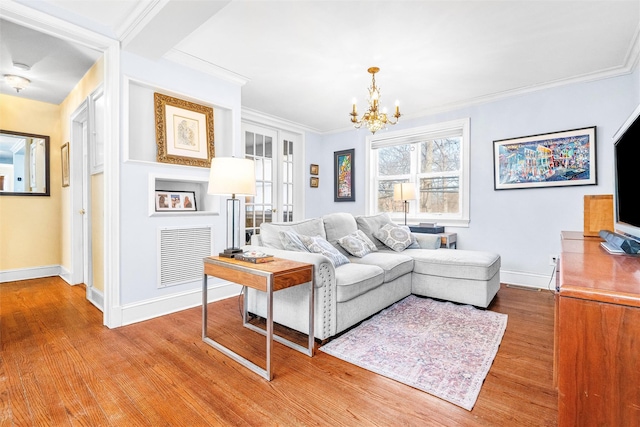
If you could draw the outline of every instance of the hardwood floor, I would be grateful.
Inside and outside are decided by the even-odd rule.
[[[102,313],[86,301],[84,286],[71,287],[57,277],[0,284],[0,426],[56,426],[75,425],[98,426],[217,426],[221,425],[284,426],[397,426],[555,426],[557,417],[557,394],[552,384],[553,330],[553,295],[545,291],[520,290],[503,286],[490,309],[508,314],[508,324],[502,343],[473,410],[468,411],[425,393],[362,369],[320,352],[313,359],[275,342],[273,357],[274,381],[268,382],[201,342],[201,307],[111,330],[102,325]],[[264,355],[264,337],[241,326],[237,297],[209,305],[209,316],[216,318],[208,333],[246,356],[253,355],[258,363]],[[228,325],[223,333],[212,329],[222,324]]]

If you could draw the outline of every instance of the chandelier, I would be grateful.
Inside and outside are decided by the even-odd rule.
[[[368,88],[369,94],[368,100],[369,106],[368,110],[364,114],[361,119],[358,119],[357,107],[354,99],[352,111],[350,114],[352,124],[353,122],[355,128],[359,129],[364,124],[374,135],[375,132],[386,128],[387,124],[395,125],[401,115],[399,109],[399,104],[397,100],[395,106],[394,120],[387,115],[386,111],[379,112],[380,89],[376,86],[375,75],[380,69],[377,67],[371,67],[367,70],[372,76],[372,85]]]

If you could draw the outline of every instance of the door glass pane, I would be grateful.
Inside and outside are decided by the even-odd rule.
[[[264,144],[264,136],[262,135],[256,134],[255,137],[255,155],[258,156],[264,156],[264,150],[263,152]]]
[[[245,132],[245,151],[247,155],[253,155],[254,153],[254,134],[251,132]]]
[[[265,139],[265,147],[264,156],[268,158],[272,158],[273,156],[272,138],[268,136],[265,136],[264,141]]]

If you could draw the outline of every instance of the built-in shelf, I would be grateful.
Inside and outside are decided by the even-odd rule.
[[[149,174],[149,217],[177,216],[196,216],[219,215],[220,211],[220,200],[219,196],[211,195],[207,194],[208,181],[199,177],[187,176],[165,175]],[[156,212],[156,191],[194,191],[197,211]]]

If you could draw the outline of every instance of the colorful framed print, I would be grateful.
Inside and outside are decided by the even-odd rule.
[[[213,108],[197,104],[158,93],[154,93],[154,105],[156,128],[157,162],[203,167],[209,167],[211,160],[215,155],[214,138]]]
[[[596,126],[586,128],[494,141],[494,190],[586,185],[597,185],[596,172]]]
[[[354,156],[355,150],[353,149],[334,152],[334,202],[355,201],[355,179]]]

